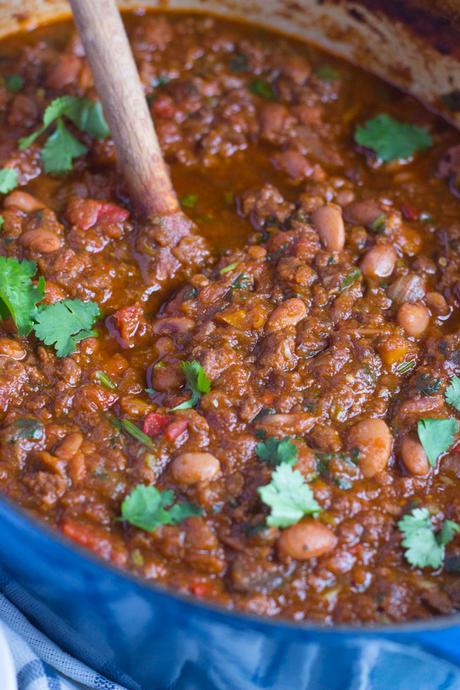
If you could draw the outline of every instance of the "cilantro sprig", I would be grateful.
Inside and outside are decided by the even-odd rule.
[[[460,411],[460,378],[456,376],[453,376],[445,392],[445,398],[446,402],[454,407],[458,411]]]
[[[427,129],[414,125],[398,121],[386,113],[382,113],[356,128],[354,136],[356,143],[373,151],[381,161],[385,162],[408,159],[417,151],[429,148],[432,144],[432,139]]]
[[[64,118],[71,121],[80,131],[88,134],[95,139],[103,139],[109,135],[109,130],[99,101],[67,95],[56,99],[49,104],[44,113],[42,126],[26,137],[19,140],[19,150],[25,150],[54,123],[56,123],[55,131],[50,135],[41,151],[41,156],[45,172],[50,173],[60,173],[67,172],[72,169],[73,160],[87,152],[87,147],[80,142],[70,131],[65,124]]]
[[[440,531],[435,533],[429,511],[425,508],[415,508],[411,513],[406,515],[398,522],[398,526],[403,535],[402,544],[405,550],[405,558],[412,566],[422,568],[429,567],[437,569],[442,566],[445,556],[445,547],[454,537],[456,533],[460,532],[460,527],[455,521],[445,520]]]
[[[435,467],[437,461],[440,455],[448,450],[452,446],[459,429],[459,424],[454,418],[438,419],[425,418],[418,421],[417,431],[419,439],[426,453],[431,466]]]
[[[65,357],[75,352],[77,343],[89,337],[97,336],[97,332],[92,327],[101,314],[98,305],[93,302],[84,302],[80,300],[73,300],[65,299],[54,303],[38,307],[34,317],[34,331],[37,337],[47,345],[54,345],[58,357]]]
[[[34,325],[32,316],[38,303],[43,299],[45,282],[42,276],[35,285],[33,279],[37,270],[37,265],[31,261],[19,261],[14,258],[0,257],[0,318],[5,319],[11,316],[16,326],[20,336],[27,336],[31,331]]]
[[[186,380],[186,384],[192,394],[191,398],[176,406],[171,410],[181,410],[194,408],[201,398],[203,394],[208,393],[211,388],[211,382],[200,363],[196,361],[186,361],[181,363],[181,367],[184,373]]]
[[[160,491],[153,486],[137,485],[123,501],[121,508],[121,519],[150,533],[161,525],[177,524],[189,517],[203,514],[201,508],[187,502],[181,503],[175,502],[175,493],[170,490]]]
[[[267,519],[267,525],[277,527],[287,527],[297,523],[303,516],[308,514],[316,516],[320,512],[321,508],[314,497],[312,490],[298,470],[294,470],[290,464],[282,463],[274,470],[270,483],[257,489],[263,502],[272,509]]]
[[[5,319],[10,316],[13,320],[20,336],[27,336],[33,330],[38,338],[47,345],[54,345],[58,357],[64,357],[74,352],[77,343],[86,338],[98,335],[92,328],[96,319],[101,315],[97,303],[66,299],[50,304],[39,305],[44,296],[45,280],[41,277],[34,283],[37,267],[35,262],[26,260],[22,261],[9,257],[0,257],[0,318]]]
[[[18,179],[19,175],[17,170],[13,168],[9,168],[5,167],[5,168],[0,169],[0,193],[7,194],[13,190],[18,186]]]
[[[270,437],[260,442],[256,446],[255,451],[257,456],[275,466],[285,463],[292,465],[296,463],[297,459],[297,448],[289,437],[280,440],[273,437]]]

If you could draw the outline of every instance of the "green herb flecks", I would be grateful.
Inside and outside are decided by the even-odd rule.
[[[342,291],[353,285],[355,283],[360,279],[362,274],[359,269],[354,269],[356,270],[351,271],[348,275],[344,277],[340,284],[340,291]]]
[[[441,385],[441,380],[438,378],[436,378],[427,373],[422,373],[417,376],[415,384],[417,389],[421,394],[421,395],[426,397],[434,395],[438,393],[440,389]]]
[[[145,446],[150,450],[155,450],[155,446],[151,438],[146,434],[134,423],[130,420],[126,419],[122,419],[115,417],[110,417],[110,421],[115,428],[120,432],[124,432]]]
[[[273,437],[269,437],[257,444],[255,451],[257,456],[275,466],[285,463],[292,465],[296,463],[297,459],[297,448],[291,438],[287,437],[282,439],[277,439]]]
[[[103,371],[97,371],[95,376],[97,380],[101,385],[110,390],[116,390],[117,386],[116,385],[107,374]]]
[[[386,226],[387,217],[385,213],[381,213],[375,220],[370,223],[369,227],[371,231],[377,234],[381,234],[385,232]]]
[[[314,69],[314,73],[316,77],[317,77],[322,81],[327,82],[331,82],[341,80],[341,73],[335,68],[329,65],[323,65]]]
[[[262,79],[258,78],[252,81],[249,86],[249,89],[251,93],[264,99],[272,101],[277,100],[277,95],[272,85],[268,82]]]
[[[39,420],[32,418],[21,418],[14,421],[13,424],[14,431],[11,440],[13,441],[24,440],[34,441],[41,440],[44,436],[44,429],[43,425]]]
[[[397,374],[404,375],[410,372],[416,365],[416,361],[414,360],[410,360],[403,362],[399,363],[396,367],[396,372]]]
[[[13,93],[17,93],[22,90],[24,84],[24,80],[22,76],[18,74],[13,74],[5,76],[5,83],[8,90]]]
[[[185,361],[187,362],[182,362],[181,367],[185,375],[187,387],[188,387],[192,394],[191,398],[178,405],[172,409],[173,411],[194,408],[201,398],[203,394],[208,393],[211,387],[211,382],[209,379],[200,363],[196,361]]]
[[[183,207],[191,209],[194,208],[198,200],[198,195],[193,193],[189,193],[191,194],[184,195],[180,198],[180,202]]]

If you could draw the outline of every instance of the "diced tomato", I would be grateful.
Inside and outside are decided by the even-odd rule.
[[[188,419],[177,419],[170,423],[167,427],[165,431],[165,438],[170,441],[176,440],[183,433],[184,433],[188,426]]]
[[[100,202],[99,209],[97,215],[97,222],[102,224],[119,223],[126,221],[129,215],[128,211],[114,204],[107,202]]]
[[[406,202],[401,204],[401,212],[403,216],[406,221],[417,221],[421,213],[410,204]]]
[[[158,435],[163,432],[170,422],[172,418],[170,415],[165,415],[153,412],[148,414],[144,420],[143,425],[143,432],[150,436],[154,437]]]
[[[122,223],[128,218],[129,212],[113,203],[100,201],[99,200],[74,197],[69,202],[67,209],[67,217],[72,224],[84,230],[88,230],[97,224],[106,225],[114,223]]]
[[[136,333],[143,315],[143,312],[141,308],[138,304],[134,304],[123,307],[115,312],[113,315],[116,327],[124,341],[128,342]]]
[[[174,115],[176,110],[173,99],[167,94],[158,94],[152,102],[150,107],[153,117],[161,117],[167,119],[171,119]]]
[[[190,593],[199,598],[203,598],[208,596],[212,590],[212,583],[208,582],[192,582],[189,586]]]
[[[109,560],[119,566],[123,566],[126,562],[127,555],[121,544],[117,544],[111,537],[100,528],[80,523],[70,519],[65,519],[62,525],[62,532],[69,538],[78,544],[92,551],[106,560]]]

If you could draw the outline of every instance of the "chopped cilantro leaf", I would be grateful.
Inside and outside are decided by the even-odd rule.
[[[34,316],[34,330],[37,337],[47,345],[54,345],[58,357],[64,357],[75,352],[77,343],[84,339],[97,335],[96,331],[92,330],[93,324],[100,315],[100,311],[97,303],[66,299],[47,305],[43,305],[38,308]]]
[[[235,269],[239,264],[239,262],[233,262],[220,269],[219,272],[220,275],[224,275],[229,272]]]
[[[111,417],[110,420],[113,426],[118,430],[126,433],[144,445],[151,450],[155,450],[155,446],[150,437],[141,430],[136,424],[131,421],[127,419],[120,419],[115,417]]]
[[[339,71],[333,67],[329,65],[323,65],[314,69],[314,73],[321,81],[330,82],[337,81],[341,79],[341,75]]]
[[[381,161],[386,162],[401,159],[408,159],[418,150],[429,148],[432,144],[432,138],[426,129],[412,124],[400,122],[384,112],[367,121],[364,125],[359,125],[355,132],[355,139],[356,143],[373,151]]]
[[[387,217],[385,213],[381,213],[375,220],[370,223],[369,227],[374,233],[379,234],[383,233],[386,228],[386,223]]]
[[[0,230],[2,229],[4,224],[4,220],[5,220],[3,215],[0,215]]]
[[[0,171],[0,193],[5,194],[10,192],[17,187],[18,183],[18,173],[16,169],[12,168],[2,168]]]
[[[44,435],[44,427],[37,419],[31,418],[21,418],[16,420],[13,424],[14,429],[16,430],[12,437],[12,441],[22,440],[20,439],[29,440],[40,440]]]
[[[416,387],[419,392],[424,396],[430,396],[435,394],[439,392],[441,384],[440,378],[433,378],[430,374],[426,373],[421,373],[416,380]]]
[[[87,147],[82,144],[79,140],[75,138],[64,124],[62,119],[58,119],[55,133],[53,133],[48,139],[41,152],[41,156],[43,163],[45,172],[51,174],[57,174],[67,172],[72,169],[73,160],[87,152]]]
[[[294,470],[290,464],[282,463],[275,470],[272,475],[271,482],[267,485],[258,488],[258,492],[263,502],[271,508],[271,513],[267,520],[268,526],[287,527],[296,523],[305,515],[310,514],[317,515],[321,509],[315,499],[312,491],[298,470]]]
[[[238,289],[247,290],[253,288],[253,276],[249,274],[242,273],[235,279],[231,286],[234,289]]]
[[[434,467],[439,456],[451,447],[458,431],[458,423],[454,418],[444,419],[432,419],[428,418],[419,420],[418,425],[418,437],[428,457],[430,464]]]
[[[442,566],[445,555],[445,547],[454,537],[456,533],[460,531],[460,525],[447,519],[439,532],[435,534],[429,511],[425,508],[416,508],[411,513],[406,515],[398,522],[398,526],[403,535],[402,545],[405,549],[405,558],[412,566],[421,568],[430,567],[436,569]]]
[[[403,375],[409,372],[414,368],[416,364],[416,360],[411,360],[403,362],[402,362],[397,365],[396,370],[397,373]]]
[[[273,437],[270,437],[256,445],[255,451],[258,457],[268,462],[273,465],[279,465],[282,463],[286,463],[293,465],[297,460],[297,448],[293,442],[289,437],[279,440]]]
[[[20,336],[25,336],[29,334],[33,326],[32,315],[36,306],[44,297],[44,279],[40,278],[35,286],[32,281],[38,267],[31,261],[19,261],[14,258],[0,257],[0,317],[4,319],[10,315],[15,323]]]
[[[202,514],[202,508],[189,503],[175,503],[175,493],[170,490],[160,491],[153,486],[145,486],[139,483],[123,501],[121,509],[121,519],[126,521],[130,524],[150,532],[162,525],[177,524],[189,517]]]
[[[361,276],[362,275],[360,270],[358,269],[354,269],[356,270],[351,271],[348,275],[344,277],[340,285],[340,290],[342,291],[347,288],[354,284]]]
[[[235,53],[232,57],[229,62],[229,66],[232,71],[237,72],[241,72],[249,70],[249,62],[248,58],[245,54],[239,53]]]
[[[181,367],[185,375],[187,386],[192,394],[191,398],[171,409],[173,410],[179,410],[193,408],[199,401],[202,395],[210,391],[211,383],[202,366],[196,361],[185,361],[187,362],[182,362]]]
[[[110,390],[116,390],[117,387],[107,374],[103,371],[97,371],[96,374],[96,378],[99,382],[101,385]]]
[[[180,200],[181,205],[186,208],[194,208],[198,200],[198,195],[193,193],[191,193],[181,197]]]
[[[15,93],[19,92],[23,88],[24,84],[24,80],[22,76],[18,74],[12,74],[5,77],[5,82],[7,87],[10,92]]]
[[[454,407],[458,411],[460,411],[460,378],[456,376],[453,376],[445,392],[445,396],[446,402]]]
[[[266,81],[262,79],[255,79],[250,83],[249,88],[250,92],[257,96],[261,97],[267,100],[277,100],[277,95],[273,88],[271,84]]]

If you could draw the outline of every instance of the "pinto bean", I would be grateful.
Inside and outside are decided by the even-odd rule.
[[[21,235],[20,240],[21,244],[35,251],[43,253],[51,253],[57,251],[61,246],[61,239],[53,232],[44,228],[38,228],[36,229],[32,229],[27,231]]]
[[[434,313],[443,316],[447,316],[450,310],[449,306],[446,300],[442,294],[438,292],[428,292],[425,297],[427,304]]]
[[[214,455],[204,452],[187,452],[179,455],[174,459],[171,466],[171,470],[174,480],[181,484],[188,485],[203,481],[210,481],[219,475],[221,470],[219,461]]]
[[[14,208],[29,213],[46,208],[45,204],[35,197],[23,191],[15,190],[6,196],[3,203],[4,208]]]
[[[417,476],[423,476],[429,473],[430,469],[429,461],[421,443],[416,439],[411,436],[405,436],[402,441],[400,450],[402,462],[410,474]]]
[[[261,418],[257,423],[257,428],[262,430],[271,435],[280,436],[301,434],[309,432],[317,421],[315,417],[309,413],[303,412],[298,413],[276,414],[267,415]]]
[[[348,441],[348,447],[359,451],[358,463],[362,473],[366,478],[370,478],[382,471],[386,466],[390,458],[392,443],[392,435],[390,430],[386,423],[380,419],[366,419],[353,426],[349,434]]]
[[[0,357],[7,357],[18,361],[22,360],[26,357],[27,353],[26,349],[17,341],[10,338],[2,337],[0,340]]]
[[[363,225],[368,227],[382,214],[382,210],[379,204],[376,200],[369,199],[369,200],[353,202],[346,206],[344,210],[344,217],[347,222],[357,225]]]
[[[305,304],[300,298],[290,298],[274,309],[266,324],[266,329],[269,333],[284,329],[289,326],[294,326],[305,317],[307,312]]]
[[[64,460],[70,460],[79,450],[83,442],[83,435],[79,432],[72,432],[65,437],[59,444],[56,448],[54,452],[57,457]]]
[[[308,519],[289,527],[282,532],[278,542],[278,548],[281,556],[287,556],[299,560],[305,560],[318,557],[330,552],[337,546],[337,538],[331,530],[323,524],[312,519]]]
[[[375,246],[366,253],[361,263],[361,270],[365,277],[373,279],[387,277],[391,275],[394,269],[397,258],[396,251],[389,245],[381,244]]]
[[[318,233],[322,242],[329,251],[341,251],[345,243],[345,230],[343,221],[341,208],[335,204],[328,204],[319,208],[312,213],[311,218],[312,222]]]
[[[406,332],[409,336],[420,337],[428,327],[430,319],[430,312],[422,303],[403,303],[399,309],[397,315],[397,322]]]

